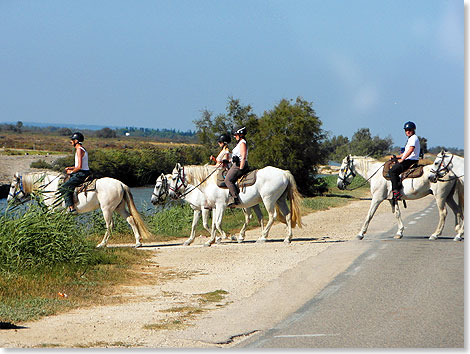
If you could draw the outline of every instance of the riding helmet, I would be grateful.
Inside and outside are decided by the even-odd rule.
[[[70,139],[73,140],[78,140],[79,142],[83,142],[84,140],[84,136],[83,134],[79,132],[74,132],[76,133],[73,133]]]
[[[235,135],[242,135],[242,136],[246,135],[247,131],[245,126],[239,128],[232,134]]]
[[[225,134],[225,133],[220,135],[217,141],[220,143],[230,144],[229,143],[231,142],[231,138],[230,138],[229,134]]]
[[[416,130],[416,126],[414,122],[409,121],[404,124],[404,130]]]

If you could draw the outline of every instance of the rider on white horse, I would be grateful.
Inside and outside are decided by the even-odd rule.
[[[232,207],[241,203],[239,197],[239,192],[237,187],[235,183],[239,178],[248,172],[249,168],[247,159],[248,153],[247,143],[245,139],[246,131],[247,133],[246,127],[241,127],[234,132],[234,135],[238,142],[238,143],[232,152],[232,165],[227,173],[225,179],[225,183],[228,188],[230,192],[230,198],[228,202],[228,206]]]
[[[85,181],[85,180],[90,174],[88,163],[88,152],[82,145],[84,138],[83,134],[79,132],[75,132],[71,137],[70,143],[72,144],[75,149],[75,165],[72,167],[66,167],[65,172],[70,175],[70,179],[61,185],[59,192],[64,198],[66,206],[70,213],[77,213],[74,207],[73,198],[74,189]]]
[[[401,190],[400,176],[403,172],[410,168],[412,165],[416,164],[419,159],[420,153],[420,143],[418,138],[415,133],[416,127],[415,123],[409,121],[404,124],[405,133],[408,138],[405,148],[403,153],[397,156],[398,159],[396,164],[395,164],[390,168],[389,173],[392,182],[393,198],[397,201],[401,196],[400,188]],[[393,160],[396,157],[392,157]]]

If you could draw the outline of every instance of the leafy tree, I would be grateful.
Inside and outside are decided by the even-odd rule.
[[[254,141],[255,149],[249,152],[249,162],[254,167],[261,168],[269,165],[288,170],[293,174],[297,182],[299,189],[303,194],[310,195],[323,191],[324,186],[315,178],[317,164],[324,162],[324,155],[322,150],[321,141],[325,138],[325,134],[321,127],[321,122],[312,107],[312,103],[298,97],[294,103],[286,99],[281,100],[279,104],[270,111],[265,112],[258,122],[258,134],[248,137]]]
[[[116,138],[116,131],[111,129],[107,127],[106,127],[102,129],[101,129],[96,132],[96,136],[102,138]]]

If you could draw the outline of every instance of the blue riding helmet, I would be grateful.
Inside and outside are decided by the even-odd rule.
[[[416,126],[414,122],[409,121],[404,124],[404,130],[414,130],[412,131],[416,130]]]

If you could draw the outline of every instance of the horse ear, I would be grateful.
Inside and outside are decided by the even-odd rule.
[[[20,176],[19,172],[16,172],[14,176],[16,179],[20,178]]]

